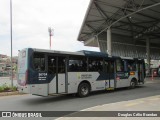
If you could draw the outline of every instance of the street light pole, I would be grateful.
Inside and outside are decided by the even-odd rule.
[[[49,37],[49,47],[51,50],[51,36],[53,36],[53,34],[54,28],[53,30],[50,26],[48,29],[50,39]]]
[[[12,0],[10,0],[10,30],[11,44],[11,87],[13,87],[13,70],[12,57]]]

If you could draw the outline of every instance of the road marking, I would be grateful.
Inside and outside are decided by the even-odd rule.
[[[160,80],[147,80],[149,81],[144,82],[148,84],[153,83],[160,83]]]
[[[127,107],[129,107],[134,106],[145,102],[143,101],[136,101],[138,102],[134,102],[126,104],[124,105]]]
[[[152,81],[147,81],[146,83],[148,84],[149,83],[156,83]]]
[[[106,108],[106,109],[112,105],[116,106],[117,105],[121,105],[121,108],[123,108],[124,103],[128,103],[127,102],[129,103],[124,105],[127,107],[129,107],[137,105],[148,102],[147,100],[151,99],[154,100],[159,100],[156,98],[159,98],[160,100],[160,95],[155,95],[157,96],[146,97],[133,100],[127,101],[123,101],[112,103],[104,104],[95,106],[81,110],[79,111],[91,111],[100,110],[98,111],[102,110],[99,108],[103,107],[101,108]],[[73,118],[69,117],[66,117],[69,115],[65,115],[67,116],[60,117],[55,120],[61,120],[65,119],[65,120],[69,119],[69,120]],[[71,114],[76,114],[77,112],[73,113]],[[146,105],[144,104],[143,104],[144,106]]]
[[[159,100],[160,98],[150,98],[152,99],[148,99],[151,100]]]

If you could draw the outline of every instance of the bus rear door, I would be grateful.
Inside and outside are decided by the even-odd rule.
[[[144,82],[145,74],[145,70],[144,61],[142,60],[140,61],[138,61],[138,81],[143,83]]]
[[[114,71],[115,71],[114,67],[115,69],[114,65],[115,67],[114,63],[115,65],[114,61],[110,60],[105,60],[104,63],[104,68],[106,72],[106,79],[107,77],[106,84],[106,89],[116,88],[115,87],[115,76]]]
[[[129,77],[128,74],[127,67],[126,69],[127,65],[126,60],[120,59],[121,58],[117,59],[116,60],[116,88],[126,87],[130,85],[130,82],[128,78]]]

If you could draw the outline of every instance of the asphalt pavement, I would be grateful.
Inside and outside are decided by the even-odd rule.
[[[126,88],[120,89],[113,91],[101,91],[92,93],[89,97],[84,98],[80,98],[72,96],[66,95],[61,96],[45,97],[36,96],[32,95],[27,95],[29,94],[18,96],[20,95],[12,96],[0,97],[0,111],[77,111],[77,112],[82,110],[85,111],[120,111],[124,111],[141,110],[139,111],[148,110],[155,110],[160,111],[160,80],[159,78],[154,79],[153,81],[149,78],[145,84],[134,89],[130,89]],[[100,118],[93,117],[82,118],[68,117],[62,119],[69,119],[102,119],[102,117]],[[47,117],[49,118],[36,118],[32,120],[42,120],[40,119],[48,120],[52,120],[56,118],[57,117],[51,118]],[[12,120],[18,120],[22,118],[20,118],[12,118]],[[150,116],[149,118],[145,118],[145,120],[150,120],[152,119]],[[0,119],[5,120],[7,120],[7,118],[0,118]],[[114,120],[117,118],[109,118]],[[131,120],[134,118],[129,118],[129,120]],[[160,118],[153,118],[155,120]],[[125,118],[125,120],[128,120],[128,118]],[[122,119],[124,118],[120,118],[120,120]],[[63,118],[58,118],[61,119]]]
[[[100,120],[98,119],[105,120],[116,120],[114,119],[123,120],[143,120],[141,119],[150,120],[160,120],[160,94],[158,95],[156,95],[142,98],[130,100],[123,101],[111,103],[107,104],[99,105],[85,109],[82,110],[71,114],[64,117],[57,118],[56,120],[75,120],[76,117],[76,120],[81,120],[82,118],[86,120]],[[156,84],[160,85],[160,79],[158,78],[154,78],[154,80],[148,78],[146,82],[150,87],[152,84]],[[113,113],[113,116],[117,116],[116,117],[112,117],[112,115]],[[96,116],[102,116],[100,117],[95,117]],[[147,90],[146,92],[148,92]],[[93,115],[94,117],[92,117]],[[108,117],[105,117],[106,116]]]

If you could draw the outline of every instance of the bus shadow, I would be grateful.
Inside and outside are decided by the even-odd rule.
[[[132,89],[128,87],[116,88],[118,89],[110,90],[105,90],[95,91],[91,93],[91,96],[103,94],[109,93],[113,93],[116,92],[116,93],[124,91],[128,91],[128,90],[132,91],[133,90],[146,88],[146,86],[136,86],[136,88]]]
[[[138,86],[134,89],[126,88],[127,87],[123,88],[119,88],[115,90],[109,91],[97,91],[90,94],[92,95],[88,96],[92,99],[99,97],[99,98],[103,97],[104,99],[103,95],[104,97],[105,95],[106,101],[102,100],[101,104],[106,104],[119,102],[124,101],[134,100],[144,98],[153,96],[158,95],[159,95],[159,91],[160,89],[155,88],[153,89],[152,87],[152,90],[149,90],[150,87],[148,86]]]
[[[79,99],[87,99],[91,97],[95,97],[96,96],[109,94],[116,93],[118,94],[118,92],[126,91],[131,90],[135,90],[133,89],[128,88],[124,87],[126,88],[120,88],[110,91],[103,90],[99,91],[91,92],[89,96],[85,98],[81,98],[75,95],[70,94],[66,95],[50,96],[48,97],[36,96],[33,98],[25,99],[24,102],[31,105],[35,105],[49,103],[54,103],[62,101],[72,100]],[[141,89],[147,87],[145,86],[138,86],[134,89]]]
[[[99,91],[91,92],[89,96],[84,98],[82,98],[72,95],[63,95],[53,96],[45,97],[35,96],[31,98],[25,99],[23,102],[23,103],[31,105],[44,105],[49,103],[56,104],[61,104],[61,102],[67,102],[65,103],[72,101],[70,102],[77,100],[82,100],[78,102],[82,102],[88,100],[95,102],[98,97],[102,102],[99,104],[105,104],[123,101],[133,100],[156,95],[160,95],[159,94],[158,92],[152,92],[148,93],[147,91],[149,86],[145,86],[141,85],[143,86],[138,86],[134,89],[131,89],[127,87],[123,88],[119,88],[111,91]],[[141,94],[137,95],[137,92]],[[102,97],[102,101],[101,99]]]
[[[72,99],[77,99],[79,98],[72,96],[74,95],[60,95],[56,96],[51,96],[47,97],[39,96],[35,96],[35,98],[30,98],[23,101],[26,103],[32,105],[46,104],[47,102],[47,104],[50,103],[54,103],[62,101],[66,101]]]

